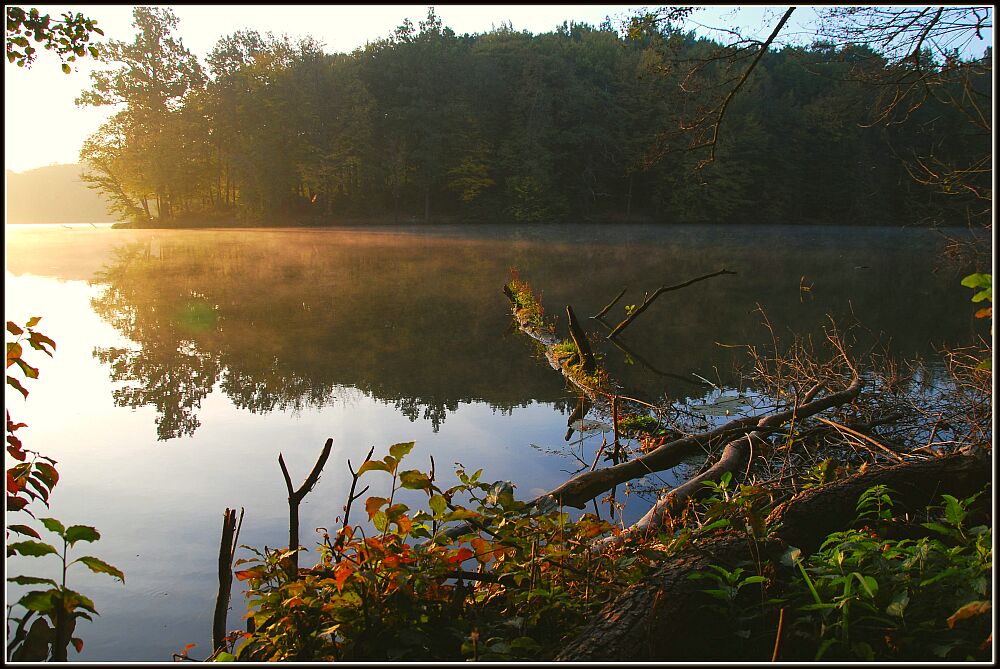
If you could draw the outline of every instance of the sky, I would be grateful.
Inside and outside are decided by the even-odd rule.
[[[79,60],[70,75],[62,73],[58,56],[43,51],[29,69],[4,62],[5,112],[5,168],[18,172],[52,164],[77,162],[81,143],[117,110],[110,107],[77,107],[73,101],[90,85],[90,71],[105,68],[88,57]],[[328,53],[347,52],[388,35],[408,17],[415,25],[426,16],[428,5],[244,5],[236,6],[185,4],[170,6],[180,21],[175,33],[202,62],[220,38],[245,28],[297,38],[310,35],[322,42]],[[586,22],[596,26],[609,16],[614,24],[635,12],[636,5],[582,5],[435,5],[437,15],[458,34],[487,32],[509,21],[515,30],[528,30],[534,34],[551,31],[564,21]],[[709,35],[701,26],[740,27],[745,33],[764,39],[785,8],[781,6],[737,6],[711,5],[696,12],[687,26]],[[135,37],[131,5],[38,5],[38,9],[57,18],[65,11],[79,12],[96,20],[107,38],[130,42]],[[798,8],[782,35],[787,41],[806,31],[814,14],[810,8]]]

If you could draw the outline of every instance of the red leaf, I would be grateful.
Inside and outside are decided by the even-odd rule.
[[[261,578],[264,573],[263,567],[251,568],[253,569],[235,571],[234,574],[239,581],[243,581],[252,578]]]
[[[181,652],[176,654],[178,658],[187,658],[187,655],[190,650],[198,644],[195,643],[188,643]]]
[[[17,524],[8,526],[7,529],[21,534],[34,537],[40,541],[41,537],[38,532],[29,526]]]
[[[84,645],[84,643],[82,639],[74,637],[70,640],[78,653],[82,653]]]
[[[7,505],[6,507],[8,511],[18,511],[24,508],[30,502],[26,498],[7,496]]]
[[[454,556],[448,558],[449,562],[454,563],[460,563],[474,556],[474,552],[467,547],[460,547]]]

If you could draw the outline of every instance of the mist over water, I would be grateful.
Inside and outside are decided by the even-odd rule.
[[[61,476],[49,514],[66,522],[95,525],[103,535],[91,552],[125,570],[126,586],[81,570],[69,579],[93,598],[100,615],[93,624],[81,623],[85,661],[164,661],[192,641],[208,652],[221,515],[224,507],[247,507],[240,543],[273,547],[285,540],[287,505],[276,456],[281,452],[294,478],[306,475],[328,436],[336,443],[322,480],[302,507],[303,544],[315,545],[306,528],[334,526],[350,481],[345,461],[360,462],[372,445],[382,455],[393,442],[416,440],[408,465],[427,469],[431,455],[445,484],[455,462],[484,471],[484,480],[513,480],[522,499],[552,488],[579,467],[572,452],[589,462],[599,443],[565,442],[566,418],[577,400],[524,336],[514,331],[502,286],[513,268],[533,286],[564,334],[567,303],[582,320],[614,381],[632,396],[647,400],[703,398],[712,390],[699,377],[725,388],[741,388],[735,368],[746,362],[744,345],[771,346],[772,331],[788,343],[793,332],[821,341],[824,326],[858,324],[859,347],[882,341],[901,357],[932,356],[939,345],[966,343],[987,327],[973,318],[962,269],[942,260],[943,239],[924,229],[765,226],[419,226],[399,228],[208,230],[119,230],[85,226],[7,226],[6,318],[17,321],[41,315],[39,327],[59,345],[54,358],[34,356],[41,373],[25,401],[9,390],[6,407],[28,426],[20,434],[26,447],[56,458]],[[606,318],[613,325],[648,292],[723,268],[738,272],[661,296],[620,338],[628,353],[604,342],[605,328],[590,318],[625,287],[627,292]],[[8,567],[44,577],[44,560],[11,560]],[[234,592],[229,628],[241,627],[242,597]],[[629,500],[625,516],[635,519],[646,510],[639,498]]]

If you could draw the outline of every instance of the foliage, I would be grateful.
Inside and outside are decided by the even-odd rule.
[[[791,591],[787,604],[796,610],[792,627],[797,645],[811,648],[816,660],[977,660],[988,659],[989,616],[992,561],[991,528],[984,524],[969,526],[970,507],[979,495],[960,500],[945,494],[931,521],[920,524],[931,536],[896,539],[891,537],[903,520],[894,515],[892,491],[882,486],[867,490],[857,502],[860,528],[831,533],[816,552],[805,559],[793,551],[790,556],[801,576]]]
[[[715,530],[731,528],[757,542],[762,542],[775,528],[767,526],[766,520],[774,502],[773,494],[763,486],[750,484],[742,484],[732,487],[732,472],[724,472],[718,482],[708,480],[703,483],[708,492],[701,502],[703,510],[699,515],[700,526],[697,531],[702,534]]]
[[[711,165],[695,171],[701,156],[689,151],[719,97],[743,71],[756,43],[726,45],[682,31],[689,8],[640,15],[623,31],[572,22],[538,36],[503,26],[481,34],[457,36],[431,8],[426,18],[351,53],[327,53],[313,39],[278,38],[244,30],[222,37],[208,57],[206,71],[175,36],[179,22],[168,9],[136,8],[136,41],[108,44],[107,59],[116,69],[95,74],[94,87],[79,98],[82,104],[126,103],[117,118],[89,139],[80,158],[91,168],[90,184],[121,205],[120,212],[147,225],[191,225],[216,221],[316,223],[348,218],[496,220],[524,223],[633,217],[674,222],[921,220],[943,223],[982,217],[982,203],[969,200],[990,184],[982,163],[982,137],[967,132],[968,118],[951,100],[988,98],[990,59],[965,56],[942,63],[919,63],[933,79],[935,94],[914,109],[912,122],[873,127],[869,111],[880,106],[885,88],[871,83],[913,79],[905,66],[881,56],[876,46],[838,41],[768,50],[732,104]],[[936,175],[938,162],[972,166],[960,180],[919,199],[899,155],[913,156]],[[956,79],[957,64],[967,65],[968,79]],[[144,82],[146,72],[156,72],[156,81]]]
[[[643,433],[652,434],[656,434],[661,431],[662,427],[660,421],[656,418],[647,414],[632,414],[621,416],[618,421],[618,429],[627,436],[634,436]]]
[[[539,332],[551,332],[555,329],[552,324],[546,322],[540,296],[536,297],[530,285],[520,279],[517,269],[511,269],[511,278],[507,285],[515,314],[519,320],[531,328]]]
[[[6,506],[8,512],[23,510],[32,515],[26,507],[33,500],[39,500],[47,506],[49,497],[59,478],[52,459],[33,451],[24,448],[22,441],[15,433],[28,425],[12,420],[9,409],[6,414],[6,427],[7,455],[18,463],[7,469]],[[6,382],[26,399],[29,392],[18,378],[12,375],[12,371],[19,371],[25,381],[39,378],[39,370],[23,359],[24,351],[23,342],[27,342],[32,349],[44,352],[51,357],[56,345],[54,341],[35,328],[41,317],[31,317],[23,327],[11,321],[6,322],[6,331],[16,339],[6,342]]]
[[[93,527],[82,525],[65,526],[55,518],[40,518],[44,527],[62,539],[62,550],[42,541],[26,540],[7,544],[7,556],[18,555],[33,557],[57,556],[62,562],[61,581],[39,577],[20,575],[6,579],[19,585],[50,585],[47,590],[32,590],[21,597],[16,604],[25,610],[21,617],[9,617],[17,625],[8,644],[8,659],[16,661],[66,661],[69,644],[73,645],[77,652],[82,652],[83,640],[73,636],[78,619],[93,620],[91,614],[98,615],[93,603],[87,596],[67,588],[66,583],[67,568],[79,562],[95,573],[107,574],[124,583],[124,575],[119,569],[96,557],[83,555],[68,562],[68,549],[79,541],[96,542],[101,536]],[[40,539],[39,535],[28,527],[18,531]]]
[[[37,530],[23,523],[6,525],[7,538],[12,533],[34,538],[7,543],[7,556],[18,555],[31,557],[58,556],[62,564],[62,577],[60,582],[48,578],[20,575],[9,577],[7,581],[20,585],[51,585],[48,590],[32,590],[21,597],[8,611],[8,659],[16,661],[66,661],[69,644],[82,653],[83,641],[73,635],[77,619],[93,620],[89,614],[97,614],[91,599],[65,586],[68,567],[78,562],[96,573],[106,573],[124,582],[124,575],[119,569],[94,556],[82,556],[68,562],[68,549],[79,541],[96,541],[101,537],[94,528],[82,525],[65,526],[55,518],[46,517],[38,519],[46,529],[63,539],[62,551],[43,541]],[[34,513],[26,507],[33,501],[39,501],[48,508],[51,493],[59,479],[55,460],[25,448],[15,432],[27,426],[13,421],[7,410],[7,455],[18,463],[7,469],[7,513],[22,511],[33,517]],[[52,356],[57,343],[35,328],[42,318],[36,316],[29,319],[23,327],[7,320],[6,331],[16,339],[7,342],[7,370],[16,367],[26,380],[39,378],[39,370],[24,361],[22,342],[26,341],[30,347]],[[17,378],[7,373],[7,384],[27,398],[29,392]],[[19,617],[12,615],[16,607],[24,608],[24,613]],[[10,622],[17,623],[14,632],[10,632]]]
[[[91,34],[95,33],[103,36],[103,31],[97,27],[97,21],[86,17],[80,13],[62,13],[62,20],[53,20],[49,14],[41,14],[35,7],[27,11],[20,7],[8,6],[6,10],[6,33],[5,44],[8,63],[16,63],[18,67],[30,67],[37,56],[37,49],[31,45],[31,40],[41,45],[45,50],[54,51],[63,62],[62,67],[63,72],[68,74],[72,71],[69,63],[88,54],[95,59],[101,58],[98,46],[90,43]]]
[[[961,284],[977,291],[970,300],[976,303],[986,300],[992,303],[992,275],[983,273],[974,273],[963,278]],[[979,309],[975,314],[976,318],[992,318],[992,306],[987,306]],[[977,368],[987,370],[992,370],[992,361],[989,357],[981,360]]]
[[[400,470],[400,465],[413,443],[394,444],[383,459],[365,461],[357,475],[380,470],[393,478],[389,497],[370,496],[364,504],[370,525],[345,525],[332,536],[324,533],[319,562],[290,579],[285,569],[290,551],[249,549],[254,557],[237,561],[244,566],[235,576],[248,582],[250,632],[240,634],[243,644],[234,652],[238,660],[438,661],[473,660],[537,660],[553,657],[564,639],[609,597],[638,577],[647,559],[639,555],[592,552],[591,541],[611,528],[588,513],[572,523],[561,510],[529,510],[514,498],[510,483],[481,481],[482,470],[471,473],[457,467],[458,484],[442,490],[435,481],[434,471]],[[401,489],[424,491],[427,507],[416,510],[396,499]],[[444,531],[446,523],[464,523],[464,531],[453,539]]]

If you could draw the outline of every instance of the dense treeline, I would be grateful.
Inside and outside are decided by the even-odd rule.
[[[976,199],[964,193],[934,193],[912,179],[906,161],[925,157],[965,165],[990,152],[990,134],[975,133],[960,109],[931,96],[903,124],[870,124],[885,89],[870,82],[906,76],[913,64],[891,62],[868,47],[820,43],[768,51],[728,110],[712,162],[702,166],[706,151],[690,149],[692,135],[683,128],[713,108],[747,64],[746,53],[730,58],[724,46],[666,23],[634,23],[631,32],[571,23],[539,36],[502,27],[483,34],[457,35],[432,12],[415,27],[407,21],[390,36],[348,54],[328,54],[311,38],[295,40],[242,30],[220,40],[203,65],[173,35],[178,21],[168,9],[140,7],[135,10],[136,41],[109,43],[107,60],[119,69],[97,74],[79,103],[126,105],[85,144],[81,154],[92,184],[112,200],[117,211],[138,221],[170,225],[231,221],[249,224],[324,223],[351,219],[492,221],[625,220],[708,222],[967,223]],[[990,67],[974,85],[990,94]]]

